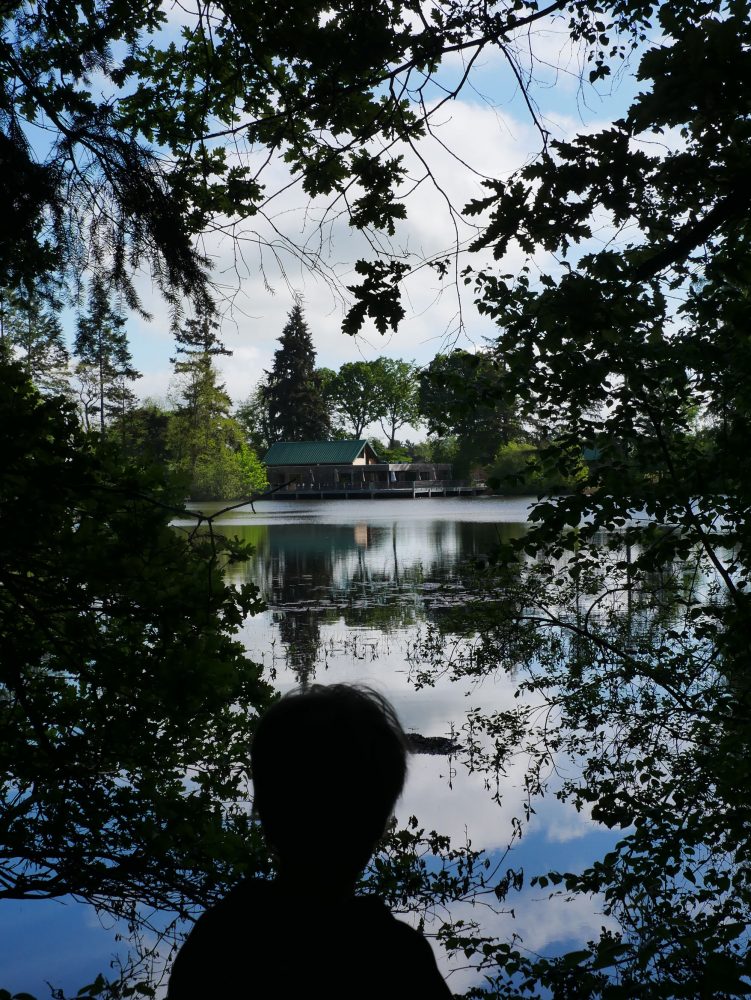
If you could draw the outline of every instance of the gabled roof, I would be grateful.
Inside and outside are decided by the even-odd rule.
[[[368,444],[367,440],[342,440],[336,441],[279,442],[272,445],[262,460],[263,464],[272,466],[279,465],[351,464],[359,456]]]

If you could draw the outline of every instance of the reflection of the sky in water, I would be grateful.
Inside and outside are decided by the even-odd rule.
[[[258,582],[270,609],[246,622],[242,636],[250,655],[270,668],[280,689],[287,690],[301,675],[324,682],[367,682],[391,699],[406,729],[429,735],[448,735],[452,727],[459,731],[471,707],[489,711],[513,705],[513,681],[504,675],[476,685],[438,677],[434,686],[415,690],[406,653],[420,628],[446,606],[462,601],[458,575],[462,559],[481,559],[501,539],[524,530],[529,498],[468,500],[285,502],[257,504],[255,515],[247,507],[222,517],[221,529],[251,542],[256,550],[250,564],[235,570],[238,579]],[[112,932],[102,930],[90,910],[84,906],[34,902],[25,904],[4,903],[0,911],[0,988],[35,991],[39,998],[49,994],[44,982],[76,989],[108,967],[115,945]],[[400,822],[417,815],[421,825],[486,850],[495,864],[512,838],[512,817],[522,817],[524,761],[516,762],[505,777],[502,805],[493,802],[482,774],[470,773],[459,758],[415,756],[397,815]],[[550,795],[538,802],[524,837],[502,861],[503,869],[524,867],[529,875],[552,868],[576,870],[591,862],[614,837]],[[564,943],[575,944],[595,935],[603,922],[595,902],[550,902],[545,892],[526,888],[507,901],[517,916],[496,916],[484,906],[457,906],[456,915],[480,921],[487,931],[521,934],[528,948],[542,952]],[[467,983],[467,973],[457,973],[450,981],[456,991]],[[211,515],[220,505],[203,505],[204,512]]]
[[[320,514],[303,525],[289,513],[280,513],[286,524],[269,523],[264,534],[250,539],[257,547],[255,574],[271,610],[248,621],[242,636],[251,655],[276,668],[275,684],[283,691],[295,685],[300,677],[325,683],[364,681],[391,699],[406,729],[431,736],[460,731],[470,709],[503,710],[516,705],[514,680],[502,674],[478,684],[439,677],[433,686],[417,690],[411,680],[408,651],[421,627],[438,617],[444,607],[462,603],[461,562],[480,559],[499,541],[522,532],[529,500],[451,501],[450,513],[442,501],[381,504],[322,504]],[[402,823],[415,814],[424,828],[449,835],[458,846],[467,842],[488,852],[492,864],[525,869],[528,876],[551,869],[580,870],[613,843],[613,835],[549,794],[538,802],[521,841],[504,857],[513,836],[512,818],[523,816],[525,759],[513,762],[504,778],[502,804],[494,803],[483,773],[471,773],[460,758],[414,756],[397,816]],[[497,915],[485,905],[461,904],[451,912],[480,922],[488,933],[519,934],[531,950],[543,951],[595,937],[604,921],[594,901],[578,901],[571,906],[527,886],[506,902],[516,915]],[[451,979],[452,988],[466,987],[469,975],[457,972]],[[377,517],[361,519],[364,507],[376,508]],[[243,523],[229,529],[243,537]]]
[[[503,780],[501,806],[494,802],[483,774],[470,772],[461,759],[417,754],[411,760],[407,783],[395,814],[401,826],[415,815],[423,828],[448,835],[458,847],[470,841],[474,849],[485,849],[492,865],[502,862],[501,875],[510,867],[524,869],[528,877],[552,869],[567,871],[583,869],[614,842],[613,834],[550,795],[538,801],[523,836],[505,855],[513,836],[512,818],[524,816],[524,759],[512,764]],[[403,628],[379,644],[377,632],[362,630],[358,646],[367,652],[362,660],[347,654],[341,621],[320,629],[321,645],[336,651],[327,655],[324,668],[317,671],[314,679],[323,683],[366,682],[391,699],[406,730],[429,735],[448,735],[453,727],[459,731],[470,709],[479,707],[489,712],[514,706],[514,683],[505,675],[475,686],[441,677],[434,686],[414,691],[405,659],[408,636],[417,626]],[[546,892],[525,887],[520,893],[511,892],[505,907],[514,909],[514,916],[494,913],[485,903],[455,905],[451,914],[479,922],[486,933],[521,935],[525,947],[537,952],[580,943],[595,937],[605,921],[594,901],[578,901],[569,906],[559,899],[550,900]],[[276,685],[283,691],[297,684],[293,670],[286,666],[278,671]],[[465,988],[477,978],[465,970],[451,975],[451,989]],[[256,618],[245,633],[252,651],[259,637]],[[444,973],[451,969],[444,953],[436,952]]]

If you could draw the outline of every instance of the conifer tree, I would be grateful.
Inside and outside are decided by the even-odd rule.
[[[276,351],[268,382],[262,391],[268,407],[269,433],[271,442],[284,441],[327,440],[331,433],[331,420],[320,377],[315,368],[315,353],[309,328],[305,321],[300,303],[296,302],[290,313],[280,339],[280,348]]]
[[[79,360],[76,371],[82,386],[96,385],[96,406],[91,399],[91,393],[79,393],[82,400],[84,423],[88,430],[91,414],[98,414],[100,432],[104,435],[107,416],[122,418],[123,414],[135,404],[135,396],[128,384],[141,376],[134,368],[124,328],[125,320],[111,307],[107,290],[100,280],[94,279],[90,291],[88,313],[79,318],[74,348]]]
[[[214,363],[215,355],[231,353],[222,346],[217,336],[217,323],[206,317],[188,320],[178,335],[177,357],[173,360],[175,375],[173,386],[174,411],[170,416],[167,433],[167,445],[173,468],[185,477],[191,497],[199,498],[232,499],[263,490],[267,484],[266,477],[254,451],[247,444],[242,428],[230,415],[232,403]]]
[[[0,341],[7,360],[15,356],[22,364],[27,375],[41,392],[47,394],[67,394],[70,390],[68,378],[68,367],[69,357],[60,322],[49,304],[45,304],[33,285],[29,290],[0,290]]]

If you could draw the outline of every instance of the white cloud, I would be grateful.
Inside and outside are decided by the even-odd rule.
[[[226,294],[222,333],[235,357],[226,370],[231,395],[246,395],[245,385],[254,383],[270,363],[295,294],[301,294],[321,366],[338,367],[342,362],[385,355],[426,363],[457,332],[459,302],[450,281],[443,286],[430,268],[419,269],[405,284],[406,317],[398,333],[382,337],[371,327],[355,339],[343,336],[340,329],[348,294],[342,288],[357,281],[352,265],[357,257],[374,255],[364,235],[350,230],[343,217],[327,216],[327,202],[321,198],[309,204],[299,187],[291,187],[268,205],[268,222],[256,215],[252,223],[237,225],[233,237],[218,231],[206,235],[202,243],[214,261],[213,278]],[[434,131],[440,142],[430,137],[404,156],[411,183],[424,172],[418,156],[425,156],[441,189],[456,210],[481,193],[481,176],[505,176],[525,161],[538,146],[532,128],[490,108],[456,100],[437,114]],[[433,256],[452,250],[456,237],[450,208],[434,184],[426,180],[411,195],[408,203],[409,217],[388,245],[390,249]],[[155,373],[148,383],[148,393],[157,394],[171,350],[169,310],[144,278],[138,286],[153,321],[130,323],[135,360],[142,370]],[[468,332],[478,342],[493,329],[489,323],[478,319],[465,290],[463,305]],[[265,176],[268,192],[282,189],[289,180],[284,163],[273,162]],[[465,242],[473,235],[473,228],[459,221],[459,240]],[[450,155],[441,144],[460,153],[477,173]],[[294,245],[303,249],[296,259]]]
[[[419,268],[406,280],[403,289],[406,314],[398,332],[380,336],[370,323],[359,337],[349,338],[341,333],[341,324],[350,296],[344,287],[359,282],[352,265],[359,256],[373,257],[373,250],[363,234],[350,230],[344,217],[331,210],[327,199],[308,200],[298,185],[290,186],[287,166],[277,158],[264,172],[267,193],[281,192],[270,201],[264,213],[226,230],[217,229],[203,237],[202,248],[214,261],[213,278],[224,297],[222,335],[234,355],[222,368],[232,399],[243,399],[270,365],[295,294],[301,295],[321,366],[337,368],[344,362],[383,355],[428,363],[435,354],[455,343],[479,345],[494,333],[493,323],[478,315],[472,303],[472,292],[452,273],[442,282],[430,267]],[[460,217],[465,203],[483,194],[483,177],[505,178],[539,152],[540,137],[530,117],[462,97],[439,108],[432,122],[433,133],[403,154],[408,173],[408,218],[399,225],[396,236],[379,244],[386,249],[433,259],[471,241],[480,220]],[[135,362],[148,377],[138,386],[142,394],[165,395],[168,381],[168,359],[172,351],[168,309],[144,278],[138,284],[153,321],[130,323]],[[553,108],[546,121],[557,136],[583,130],[576,116]],[[512,246],[503,267],[513,272],[522,266],[523,254]],[[487,265],[490,254],[466,256],[460,264]],[[261,152],[250,151],[243,162],[260,163]],[[428,164],[433,177],[428,179],[421,158]],[[588,132],[599,127],[601,122],[590,122]]]

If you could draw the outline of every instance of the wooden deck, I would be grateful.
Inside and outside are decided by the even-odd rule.
[[[289,485],[286,489],[277,490],[270,499],[279,500],[318,499],[324,500],[337,499],[347,500],[368,499],[401,499],[426,498],[453,496],[474,496],[487,494],[486,485],[451,482],[431,481],[416,481],[412,483],[395,483],[384,486],[368,484],[341,484],[326,486]]]

